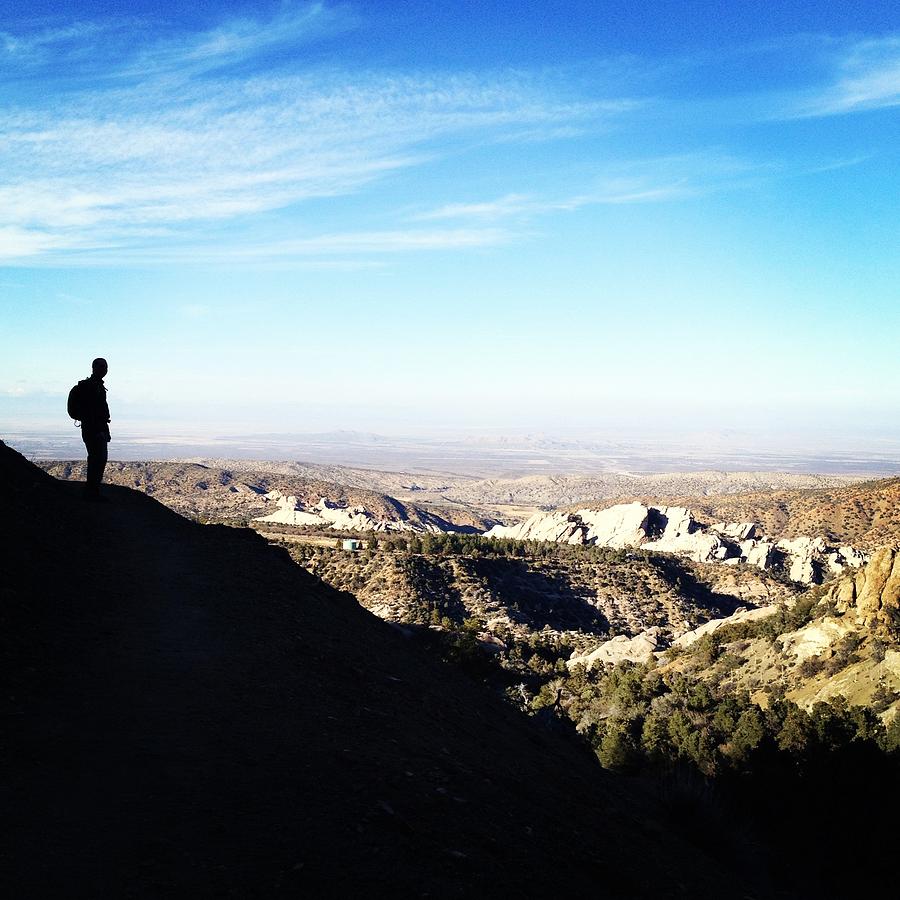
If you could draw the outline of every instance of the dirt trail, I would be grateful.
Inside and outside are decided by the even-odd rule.
[[[372,896],[550,896],[578,888],[613,897],[741,895],[722,865],[669,832],[659,810],[630,785],[605,775],[579,746],[527,719],[360,608],[353,600],[318,583],[252,531],[191,524],[144,495],[122,488],[107,488],[110,504],[84,504],[77,485],[54,482],[0,443],[0,501],[3,511],[2,557],[3,797],[2,877],[7,896],[113,897],[331,895],[363,891]]]

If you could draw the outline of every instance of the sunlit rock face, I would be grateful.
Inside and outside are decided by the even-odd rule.
[[[806,537],[777,541],[767,540],[755,522],[704,524],[698,522],[686,507],[650,506],[635,502],[616,505],[601,510],[585,508],[572,512],[539,513],[516,525],[495,527],[486,532],[487,537],[546,541],[607,547],[616,549],[637,548],[680,555],[699,562],[720,562],[734,565],[745,563],[766,571],[779,570],[795,581],[810,584],[819,583],[850,568],[858,568],[866,562],[866,555],[850,546],[832,547],[821,537]]]
[[[378,532],[393,531],[440,532],[440,528],[431,524],[422,525],[411,522],[379,519],[363,506],[342,506],[323,498],[311,506],[306,506],[293,495],[285,495],[278,491],[271,491],[264,496],[267,501],[275,504],[277,508],[273,513],[254,519],[255,522],[303,526],[307,525],[325,527],[341,531],[374,531]]]
[[[768,605],[750,609],[744,608],[738,610],[730,616],[711,620],[690,631],[684,633],[672,641],[672,645],[681,648],[688,647],[705,636],[713,633],[722,627],[732,624],[752,622],[767,618],[777,612],[779,606],[773,605]]]
[[[900,633],[900,547],[888,546],[875,551],[865,566],[839,580],[829,591],[825,598],[833,601],[837,610],[842,613],[854,615],[859,624],[895,635]]]
[[[661,629],[654,626],[631,638],[622,634],[602,643],[595,649],[587,654],[574,656],[565,663],[571,669],[579,664],[588,669],[604,664],[614,664],[625,661],[642,663],[648,661],[661,646],[660,639]]]

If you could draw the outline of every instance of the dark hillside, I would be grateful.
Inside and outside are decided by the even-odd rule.
[[[672,821],[635,786],[604,773],[577,743],[522,715],[358,606],[350,597],[329,589],[251,531],[190,523],[137,490],[108,487],[109,504],[84,504],[77,484],[57,482],[0,442],[2,701],[2,886],[7,897],[336,896],[560,896],[574,890],[609,897],[750,897],[725,863],[699,848],[710,835],[676,836]]]

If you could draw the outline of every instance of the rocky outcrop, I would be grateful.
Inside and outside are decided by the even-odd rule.
[[[881,548],[873,553],[868,563],[856,572],[839,580],[825,595],[825,599],[833,601],[837,611],[847,616],[852,616],[860,625],[896,636],[900,633],[900,546]]]
[[[263,495],[265,500],[276,505],[277,509],[268,515],[255,518],[254,522],[306,526],[328,527],[335,530],[360,532],[373,531],[377,532],[396,531],[429,532],[438,533],[444,530],[436,524],[380,519],[362,505],[344,506],[322,498],[314,505],[307,506],[295,496],[283,494],[276,490]]]
[[[636,502],[616,505],[600,510],[586,508],[571,512],[538,513],[520,524],[509,526],[495,526],[485,534],[489,537],[592,545],[621,549],[638,547],[652,551],[677,554],[699,562],[747,563],[766,571],[781,570],[794,581],[810,584],[820,583],[827,578],[864,564],[866,556],[850,546],[832,547],[822,538],[801,537],[792,540],[772,541],[760,535],[758,525],[752,522],[722,523],[706,526],[698,522],[687,508],[675,506],[648,506]]]
[[[709,530],[722,536],[739,542],[754,538],[758,526],[752,522],[744,522],[742,523],[720,523],[709,526]]]
[[[824,654],[845,637],[856,629],[853,623],[832,617],[822,617],[795,631],[782,634],[778,639],[784,653],[792,656],[799,662]]]
[[[588,542],[585,540],[586,528],[579,516],[561,512],[555,513],[538,513],[518,525],[510,526],[497,525],[486,532],[486,536],[497,538],[509,538],[527,540],[538,540],[562,543],[582,544]]]
[[[689,511],[680,507],[651,507],[635,502],[615,505],[604,509],[579,509],[576,513],[557,512],[536,514],[522,523],[511,526],[497,525],[486,533],[489,537],[525,540],[548,540],[562,543],[587,544],[623,549],[665,537],[668,542],[676,541],[695,531]]]
[[[841,574],[847,567],[858,568],[866,562],[865,555],[849,546],[835,548],[829,547],[823,538],[800,537],[792,540],[783,540],[774,545],[774,549],[784,554],[788,561],[788,575],[792,580],[808,583],[819,583],[827,577]]]
[[[752,622],[767,618],[777,612],[778,607],[773,605],[750,609],[742,608],[729,616],[711,620],[696,628],[681,635],[672,642],[673,646],[681,648],[688,647],[703,637],[716,631],[721,627],[732,624]]]
[[[614,664],[625,661],[641,663],[648,661],[660,647],[660,628],[652,627],[631,638],[624,635],[620,635],[602,643],[594,650],[587,654],[574,656],[565,663],[570,670],[580,665],[588,669],[604,664]]]

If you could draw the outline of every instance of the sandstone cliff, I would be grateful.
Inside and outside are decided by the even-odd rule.
[[[900,634],[900,546],[881,548],[873,553],[867,565],[855,573],[841,579],[829,590],[826,599],[833,601],[838,612],[855,617],[858,623],[868,628],[895,636]]]

